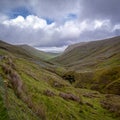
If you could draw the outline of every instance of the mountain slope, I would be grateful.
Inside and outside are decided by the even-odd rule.
[[[47,60],[53,58],[57,56],[57,54],[49,53],[38,50],[30,46],[26,45],[20,45],[17,47],[19,47],[24,50],[30,54],[32,55],[30,56],[35,56],[40,58],[44,60]]]
[[[21,56],[20,55],[23,57],[27,57],[31,58],[32,57],[37,59],[44,60],[50,59],[51,58],[56,56],[50,53],[48,53],[41,51],[40,51],[30,46],[26,45],[13,45],[6,43],[2,41],[0,41],[0,48],[7,51],[12,53],[13,54]]]
[[[75,87],[91,89],[97,90],[103,93],[120,94],[120,50],[120,36],[112,38],[98,41],[87,42],[89,43],[75,45],[76,47],[71,48],[73,49],[68,50],[69,48],[60,56],[54,59],[54,61],[65,66],[68,71],[63,75],[69,82],[72,78],[74,82],[73,83]],[[71,77],[71,78],[69,77],[70,75]]]
[[[82,43],[78,43],[70,45],[65,49],[64,54],[69,52],[75,48],[78,47],[82,46],[88,43],[89,42],[80,42]]]
[[[68,50],[64,52],[61,56],[59,56],[53,60],[61,64],[77,69],[81,69],[85,67],[89,68],[92,67],[96,67],[100,65],[102,66],[103,65],[104,67],[104,64],[111,64],[113,60],[117,61],[115,62],[116,64],[119,63],[120,59],[120,37],[114,37],[116,38],[105,39],[107,40],[94,41],[86,43],[82,45],[76,47],[71,50]],[[113,63],[114,65],[114,62]]]

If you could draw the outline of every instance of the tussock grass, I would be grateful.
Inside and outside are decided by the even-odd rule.
[[[13,64],[11,59],[9,57],[8,62],[6,59],[5,62],[6,63],[2,64],[2,67],[4,74],[3,76],[7,79],[9,84],[12,84],[10,85],[6,85],[8,86],[12,86],[12,87],[14,91],[14,92],[17,96],[18,97],[25,103],[27,104],[28,108],[29,108],[38,116],[42,119],[44,120],[46,119],[45,112],[43,109],[43,106],[42,108],[39,104],[39,106],[34,103],[31,98],[27,93],[27,90],[23,84],[23,83],[20,76],[19,75],[13,68],[14,68],[14,64]],[[5,74],[6,76],[6,77],[4,76]]]

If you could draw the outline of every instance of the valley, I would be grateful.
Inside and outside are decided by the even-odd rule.
[[[0,120],[104,120],[120,120],[120,36],[108,39],[76,44],[70,46],[61,54],[52,54],[37,50],[27,45],[13,45],[0,41],[0,106],[1,104],[0,113]]]

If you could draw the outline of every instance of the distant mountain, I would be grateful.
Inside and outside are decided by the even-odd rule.
[[[20,55],[26,57],[26,56],[31,58],[32,57],[43,60],[46,60],[54,57],[58,55],[56,55],[51,53],[47,53],[36,49],[30,46],[26,45],[13,45],[6,43],[2,41],[0,41],[0,48],[9,51],[7,52],[11,52],[16,55]]]
[[[64,65],[67,66],[74,68],[79,70],[83,68],[95,68],[101,66],[112,64],[115,64],[120,63],[120,36],[116,37],[108,39],[96,41],[94,41],[83,43],[81,45],[81,43],[69,46],[68,47],[62,55],[55,58],[54,61]],[[117,62],[114,62],[115,61]]]
[[[56,57],[58,54],[51,53],[49,52],[50,53],[42,51],[41,51],[34,48],[30,46],[26,45],[21,45],[17,46],[19,47],[32,55],[40,58],[44,60],[46,60]]]

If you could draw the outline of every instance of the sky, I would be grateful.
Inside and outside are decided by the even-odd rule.
[[[42,50],[50,52],[60,52],[64,50],[68,45],[76,43],[102,39],[109,38],[115,36],[119,36],[120,34],[120,0],[0,0],[0,40],[13,44],[27,44],[36,48]]]

